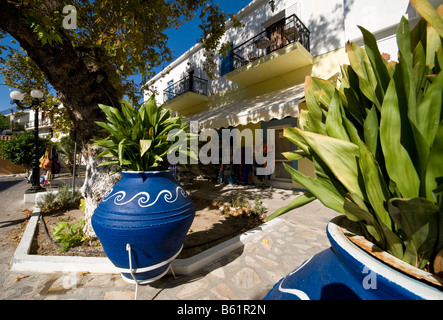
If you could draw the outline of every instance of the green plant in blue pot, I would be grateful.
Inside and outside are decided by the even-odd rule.
[[[443,51],[442,47],[443,27],[443,5],[437,11],[425,0],[416,0],[410,2],[424,18],[411,30],[407,19],[403,17],[396,32],[400,60],[388,62],[381,55],[374,35],[362,27],[365,49],[349,42],[346,47],[350,65],[341,66],[341,76],[337,82],[308,77],[305,84],[307,111],[300,113],[299,128],[288,128],[283,135],[299,147],[297,151],[284,154],[289,160],[308,159],[315,165],[316,178],[308,177],[290,167],[285,167],[295,181],[303,185],[308,191],[269,217],[271,219],[316,199],[320,200],[324,205],[344,215],[343,224],[353,223],[361,234],[352,238],[372,254],[395,262],[396,270],[357,250],[336,221],[329,224],[327,231],[332,248],[316,256],[279,283],[268,295],[269,299],[299,297],[318,299],[328,298],[393,299],[443,299],[442,263],[443,235],[443,71]],[[368,274],[374,272],[375,288],[364,287]],[[320,274],[329,274],[328,278],[322,278]],[[405,273],[414,274],[410,278]]]
[[[169,168],[168,152],[182,152],[189,156],[191,152],[186,148],[178,150],[173,147],[177,136],[189,138],[186,124],[178,117],[171,117],[169,110],[157,105],[153,95],[141,107],[137,108],[125,101],[121,103],[121,110],[113,107],[100,105],[107,118],[107,122],[96,122],[109,135],[105,138],[93,140],[105,150],[97,157],[106,157],[110,159],[100,165],[116,165],[122,173],[122,178],[106,193],[97,207],[91,219],[92,226],[108,257],[119,270],[126,281],[141,284],[149,283],[163,276],[168,270],[171,262],[181,251],[185,237],[194,219],[195,211],[192,201],[187,193],[178,182]]]

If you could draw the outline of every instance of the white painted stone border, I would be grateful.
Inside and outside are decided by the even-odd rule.
[[[40,214],[40,210],[36,207],[29,221],[26,229],[11,261],[11,270],[15,271],[38,272],[50,273],[55,272],[79,272],[102,273],[120,273],[107,257],[89,257],[67,256],[46,256],[30,254],[31,245],[38,223]],[[257,227],[211,248],[187,259],[175,259],[172,263],[172,267],[175,274],[185,275],[189,275],[215,262],[231,252],[243,246],[252,240],[260,236],[267,234],[284,221],[280,218],[276,218]]]

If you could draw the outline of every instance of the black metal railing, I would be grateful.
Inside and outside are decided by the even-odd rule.
[[[241,67],[274,51],[275,51],[295,42],[300,42],[302,46],[310,52],[310,32],[295,14],[282,20],[281,20],[268,28],[264,31],[236,47],[232,49],[231,59],[234,59],[231,63],[231,71]]]
[[[187,92],[192,92],[203,95],[208,96],[208,80],[203,79],[195,76],[187,76],[178,82],[171,85],[164,90],[164,102],[171,100],[178,96]]]
[[[39,119],[38,121],[39,127],[49,126],[53,124],[49,118],[45,118],[43,119]],[[25,129],[29,129],[34,128],[34,121],[30,121],[24,124]]]

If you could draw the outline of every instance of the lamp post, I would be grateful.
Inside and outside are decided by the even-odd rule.
[[[271,11],[274,12],[275,8],[275,1],[274,0],[270,0],[269,3],[271,7]]]
[[[40,186],[40,173],[38,153],[39,126],[38,115],[38,110],[43,98],[43,92],[39,90],[33,89],[30,94],[33,99],[30,107],[25,107],[20,103],[24,98],[23,92],[15,91],[10,92],[10,98],[21,108],[34,110],[34,139],[32,168],[32,172],[31,181],[32,185],[30,189],[26,190],[25,193],[34,193],[46,191],[46,189]]]

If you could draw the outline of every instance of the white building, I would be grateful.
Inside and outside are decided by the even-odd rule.
[[[291,163],[280,155],[281,151],[289,151],[293,146],[281,135],[285,126],[296,126],[299,109],[303,107],[304,81],[307,75],[328,79],[340,72],[340,65],[349,63],[345,50],[347,40],[363,46],[362,34],[356,25],[362,25],[376,36],[380,50],[393,60],[397,60],[396,30],[403,14],[410,20],[411,27],[419,21],[419,16],[407,0],[374,1],[358,0],[254,0],[235,15],[244,26],[234,29],[230,20],[222,42],[230,43],[232,50],[228,57],[219,56],[214,71],[215,79],[211,80],[203,70],[204,52],[200,43],[195,45],[145,84],[145,99],[155,91],[157,102],[191,120],[198,121],[200,129],[207,128],[219,129],[231,127],[257,129],[276,128],[276,169],[270,179],[271,185],[287,188],[300,188],[292,182],[289,175],[282,166],[284,162]],[[307,161],[293,161],[291,165],[306,174],[314,174]],[[442,0],[430,1],[436,7]],[[242,145],[246,149],[252,146]]]

